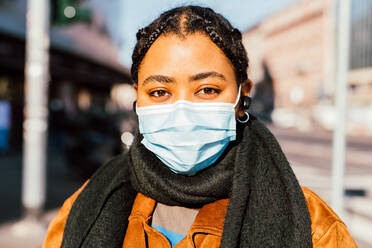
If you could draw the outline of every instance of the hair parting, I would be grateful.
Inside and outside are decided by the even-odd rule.
[[[148,50],[160,35],[171,33],[184,37],[189,34],[200,32],[209,36],[212,41],[220,48],[231,62],[234,68],[237,82],[239,84],[247,80],[248,59],[245,48],[242,43],[242,34],[238,29],[233,27],[222,15],[215,12],[210,8],[190,5],[188,6],[179,7],[166,11],[146,27],[139,29],[136,35],[137,42],[133,51],[132,58],[131,76],[134,83],[138,82],[138,72],[140,65]]]

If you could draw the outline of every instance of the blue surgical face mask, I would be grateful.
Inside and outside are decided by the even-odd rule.
[[[236,130],[235,107],[239,100],[241,87],[239,85],[239,92],[235,104],[222,102],[192,102],[184,100],[180,100],[172,104],[154,105],[136,108],[139,121],[139,130],[143,137],[142,143],[147,149],[151,151],[170,169],[176,173],[189,175],[193,175],[212,164],[218,159],[225,149],[229,142],[236,139]]]

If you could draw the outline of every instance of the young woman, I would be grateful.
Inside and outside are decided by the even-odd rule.
[[[210,9],[196,6],[186,6],[167,11],[145,28],[139,30],[133,54],[132,77],[137,94],[136,110],[139,121],[139,130],[129,152],[115,157],[103,166],[73,195],[66,201],[49,227],[44,247],[158,247],[255,247],[357,247],[344,224],[322,200],[307,188],[300,186],[288,162],[272,134],[257,120],[247,112],[250,104],[249,94],[252,84],[247,76],[248,61],[239,30],[233,28],[225,18]]]

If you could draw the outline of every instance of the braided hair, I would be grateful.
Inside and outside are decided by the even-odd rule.
[[[215,12],[210,8],[188,5],[190,6],[179,7],[169,10],[163,13],[149,25],[143,28],[139,29],[136,35],[137,42],[133,51],[132,58],[131,76],[134,83],[138,82],[138,73],[139,67],[142,61],[150,47],[161,34],[173,33],[183,37],[189,34],[200,32],[208,35],[213,42],[221,49],[233,65],[237,82],[239,84],[247,80],[248,58],[242,43],[242,35],[240,31],[232,26],[223,16]]]

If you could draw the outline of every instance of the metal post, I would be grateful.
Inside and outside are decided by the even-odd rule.
[[[25,212],[26,218],[30,218],[37,219],[41,213],[45,200],[46,177],[45,173],[46,167],[47,122],[48,110],[47,106],[48,98],[49,64],[49,42],[50,44],[49,31],[50,14],[49,0],[28,0],[27,21],[26,54],[25,77],[25,106],[24,111],[25,119],[23,124],[24,134],[23,174],[22,197],[22,202]]]
[[[337,41],[337,57],[336,82],[335,102],[336,108],[336,119],[333,140],[333,146],[332,191],[332,202],[333,208],[338,215],[343,216],[344,179],[345,163],[345,157],[346,137],[345,139],[346,121],[347,95],[348,72],[349,66],[349,55],[350,33],[350,0],[339,0],[338,26]]]

